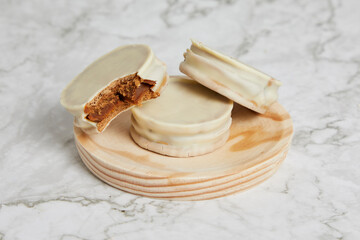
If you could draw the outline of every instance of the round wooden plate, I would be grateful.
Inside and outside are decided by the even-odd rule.
[[[131,112],[127,111],[116,118],[102,134],[88,135],[78,128],[74,127],[75,141],[80,155],[84,163],[94,175],[110,185],[125,191],[139,195],[156,198],[183,200],[202,200],[225,196],[248,188],[260,183],[270,177],[277,169],[286,156],[291,140],[293,132],[292,122],[289,114],[279,103],[275,103],[266,114],[261,115],[235,104],[232,114],[233,122],[230,131],[230,137],[225,145],[212,153],[196,157],[182,158],[177,158],[160,155],[141,148],[133,142],[129,134]]]

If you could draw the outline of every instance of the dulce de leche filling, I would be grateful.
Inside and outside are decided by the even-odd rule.
[[[134,105],[141,105],[142,102],[159,96],[159,92],[154,92],[151,88],[157,83],[151,80],[143,79],[135,73],[114,81],[107,87],[99,93],[90,101],[85,105],[84,112],[88,120],[97,123],[97,128],[99,132],[103,131],[108,122],[118,115],[121,112]]]

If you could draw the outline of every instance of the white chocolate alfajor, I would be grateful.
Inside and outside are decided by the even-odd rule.
[[[133,139],[138,145],[146,149],[165,155],[180,157],[196,156],[211,152],[220,147],[227,141],[229,134],[229,130],[231,123],[231,112],[233,105],[232,101],[186,77],[175,76],[177,77],[170,77],[168,85],[162,96],[141,106],[132,109],[132,125],[130,132]]]
[[[281,83],[273,78],[257,70],[234,59],[208,48],[198,41],[192,40],[191,48],[184,53],[185,60],[180,64],[180,71],[207,87],[252,110],[261,113],[265,113],[270,106],[272,104],[277,101],[278,96],[277,92]]]
[[[168,77],[166,70],[166,65],[156,57],[150,47],[146,45],[126,45],[117,48],[109,53],[101,57],[90,65],[70,82],[61,94],[61,103],[69,112],[75,116],[74,125],[89,133],[102,132],[115,117],[122,112],[145,101],[156,98],[160,95],[160,92],[166,84]]]

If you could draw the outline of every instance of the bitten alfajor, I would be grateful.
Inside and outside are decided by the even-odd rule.
[[[186,77],[170,77],[166,91],[163,92],[161,97],[156,99],[141,106],[132,109],[132,126],[130,131],[133,139],[138,145],[146,149],[165,155],[180,157],[196,156],[211,152],[220,147],[227,141],[229,134],[229,130],[231,123],[231,112],[233,105],[232,101]]]
[[[161,89],[166,85],[168,77],[166,70],[166,65],[156,57],[150,47],[143,45],[127,45],[119,47],[95,61],[69,83],[63,91],[61,95],[61,104],[71,113],[75,116],[74,125],[89,133],[94,132],[102,132],[117,115],[124,111],[145,101],[159,97]]]
[[[265,113],[272,103],[276,102],[278,96],[277,92],[281,83],[273,78],[257,70],[234,59],[208,48],[198,41],[192,40],[191,48],[184,53],[185,60],[180,64],[180,71],[207,87],[252,110],[261,113]]]

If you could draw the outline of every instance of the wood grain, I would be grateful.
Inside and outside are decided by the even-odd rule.
[[[125,112],[112,122],[106,131],[100,134],[89,135],[74,126],[75,141],[80,155],[84,163],[94,175],[110,185],[128,192],[148,197],[183,200],[201,200],[215,198],[227,195],[250,188],[265,180],[275,173],[281,163],[285,158],[290,145],[293,132],[292,122],[290,116],[280,104],[275,103],[266,114],[261,115],[235,104],[232,114],[233,121],[230,131],[230,137],[224,146],[212,153],[200,156],[187,158],[177,158],[160,155],[141,148],[133,142],[129,134],[131,112]]]

